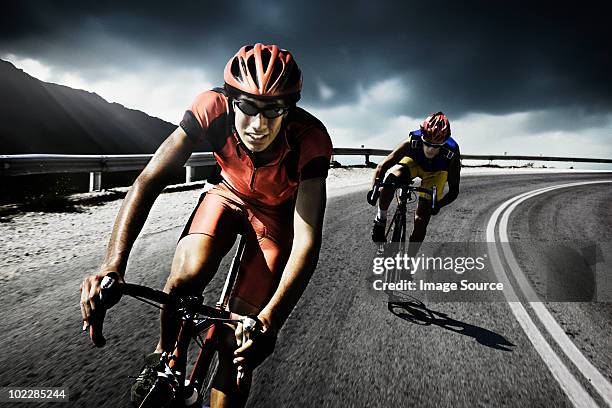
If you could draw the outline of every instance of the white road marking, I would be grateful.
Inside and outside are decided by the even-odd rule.
[[[606,379],[579,350],[549,312],[542,302],[532,302],[530,304],[536,315],[559,346],[572,362],[589,381],[606,402],[608,406],[612,406],[612,386]],[[509,206],[501,217],[498,233],[507,262],[523,293],[529,299],[538,299],[537,295],[528,281],[515,258],[510,247],[507,231],[509,216],[518,205],[531,198],[552,190],[588,184],[611,183],[611,181],[597,181],[591,182],[574,183],[550,187],[543,191],[536,191],[516,200]]]
[[[509,281],[501,260],[500,254],[496,246],[495,227],[499,218],[503,211],[510,207],[502,217],[505,223],[502,236],[502,229],[500,225],[500,237],[507,242],[507,222],[510,212],[521,202],[531,197],[554,189],[602,182],[581,182],[543,188],[522,194],[508,200],[498,207],[492,215],[487,225],[486,234],[491,262],[498,281],[504,283],[504,294],[512,312],[534,347],[550,370],[552,374],[575,407],[596,407],[597,405],[593,399],[556,354],[532,320],[516,295]],[[556,340],[559,345],[568,356],[581,372],[589,379],[608,405],[612,406],[610,392],[610,385],[607,381],[584,357],[567,337],[570,347],[565,340],[559,340],[559,330],[566,338],[567,336],[540,302],[530,302],[532,307],[547,329]],[[515,268],[520,271],[513,256],[508,261],[514,260],[512,271],[525,294],[532,294],[533,290],[526,280],[522,271],[517,274]],[[504,251],[507,256],[508,252],[504,247]],[[508,244],[501,246],[510,248]],[[584,364],[585,360],[590,367]],[[554,327],[556,323],[558,330]],[[542,312],[543,308],[547,312]]]

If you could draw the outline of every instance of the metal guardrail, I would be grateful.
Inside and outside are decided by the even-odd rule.
[[[500,160],[529,161],[547,161],[570,162],[603,163],[612,163],[612,159],[586,158],[563,157],[543,156],[531,156],[509,155],[471,155],[461,154],[461,159],[474,160],[483,160],[487,161]],[[379,149],[355,148],[335,148],[333,151],[335,155],[364,155],[366,158],[366,163],[369,163],[369,156],[385,156],[391,153],[391,150]]]
[[[121,155],[69,155],[47,154],[25,154],[23,155],[0,155],[0,176],[17,176],[60,173],[89,173],[89,191],[101,191],[102,172],[138,171],[143,169],[153,156],[152,154]],[[213,154],[208,152],[193,153],[185,165],[186,171],[186,182],[192,182],[195,167],[212,166],[216,164]]]
[[[603,163],[612,163],[612,159],[584,158],[559,157],[545,156],[520,156],[498,155],[467,155],[461,154],[461,159],[485,160],[491,161],[496,160],[505,160],[528,161],[546,161],[569,162]]]
[[[25,154],[21,155],[0,155],[0,176],[16,176],[57,173],[90,173],[90,191],[101,190],[101,176],[103,172],[137,171],[144,168],[153,155],[148,154],[126,155],[69,155],[47,154]],[[539,161],[578,162],[597,163],[612,163],[612,159],[583,158],[540,156],[477,155],[468,155],[462,154],[461,159],[491,161],[496,160]],[[212,166],[216,163],[212,153],[208,152],[193,153],[185,165],[186,169],[186,182],[192,181],[195,167]],[[352,155],[365,156],[366,165],[373,164],[369,161],[370,156],[387,156],[392,150],[380,149],[356,148],[333,148],[334,156]]]
[[[113,172],[140,170],[144,168],[153,155],[149,154],[125,155],[70,155],[48,154],[25,154],[21,155],[0,155],[0,176],[14,176],[55,173]],[[208,166],[216,163],[212,153],[193,153],[185,166],[192,167]]]

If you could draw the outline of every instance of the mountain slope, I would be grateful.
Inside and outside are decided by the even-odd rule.
[[[97,94],[41,81],[25,73],[8,62],[0,60],[0,141],[0,154],[45,153],[70,154],[122,154],[153,153],[165,138],[175,129],[176,125],[148,115],[143,112],[126,108],[120,104],[107,102]]]

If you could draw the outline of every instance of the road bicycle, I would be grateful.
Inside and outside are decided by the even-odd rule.
[[[162,353],[157,369],[157,378],[139,408],[201,407],[210,390],[219,363],[218,350],[220,325],[228,323],[242,323],[244,333],[253,333],[259,322],[251,317],[238,316],[229,311],[228,305],[233,287],[237,277],[246,242],[245,235],[240,235],[240,239],[221,293],[219,300],[214,307],[203,304],[203,296],[180,296],[169,294],[146,286],[124,283],[118,274],[112,273],[103,278],[101,285],[100,298],[102,306],[107,310],[118,302],[123,295],[130,296],[156,307],[163,308],[173,314],[180,320],[179,334],[172,353]],[[192,339],[200,349],[189,376],[186,375],[189,356],[188,350]],[[237,382],[245,374],[239,369]]]
[[[380,194],[380,188],[385,187],[394,189],[397,202],[397,206],[392,219],[385,233],[385,242],[379,244],[377,250],[376,256],[385,258],[394,257],[398,255],[402,256],[407,253],[410,256],[415,256],[421,243],[410,243],[406,249],[407,221],[407,214],[408,204],[417,201],[419,192],[428,195],[431,199],[431,208],[435,209],[435,199],[437,192],[436,186],[428,188],[413,186],[412,181],[408,182],[390,181],[384,182],[378,181],[367,194],[367,200],[370,205],[375,206]],[[389,269],[385,268],[384,278],[384,282],[391,283],[401,282],[403,280],[412,280],[412,276],[405,271],[397,269]],[[396,295],[394,291],[388,290],[383,291],[388,295],[390,300],[395,299]],[[390,236],[390,244],[387,243]]]
[[[397,206],[392,219],[385,233],[385,238],[387,241],[391,232],[391,242],[398,243],[406,243],[406,217],[408,204],[414,202],[418,199],[417,193],[424,193],[430,197],[432,211],[435,207],[435,198],[437,194],[437,190],[436,185],[431,188],[418,187],[413,186],[411,181],[409,182],[389,181],[391,182],[377,182],[367,194],[367,200],[370,205],[375,206],[380,194],[380,188],[385,187],[394,189],[397,202]]]

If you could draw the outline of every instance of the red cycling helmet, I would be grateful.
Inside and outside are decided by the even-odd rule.
[[[426,143],[434,145],[443,145],[450,137],[451,133],[449,120],[441,111],[428,116],[423,122],[421,126],[422,140]]]
[[[257,44],[244,46],[227,63],[224,72],[225,89],[231,94],[246,94],[255,98],[283,98],[294,104],[299,100],[302,86],[302,77],[301,72],[291,53],[274,45]]]

